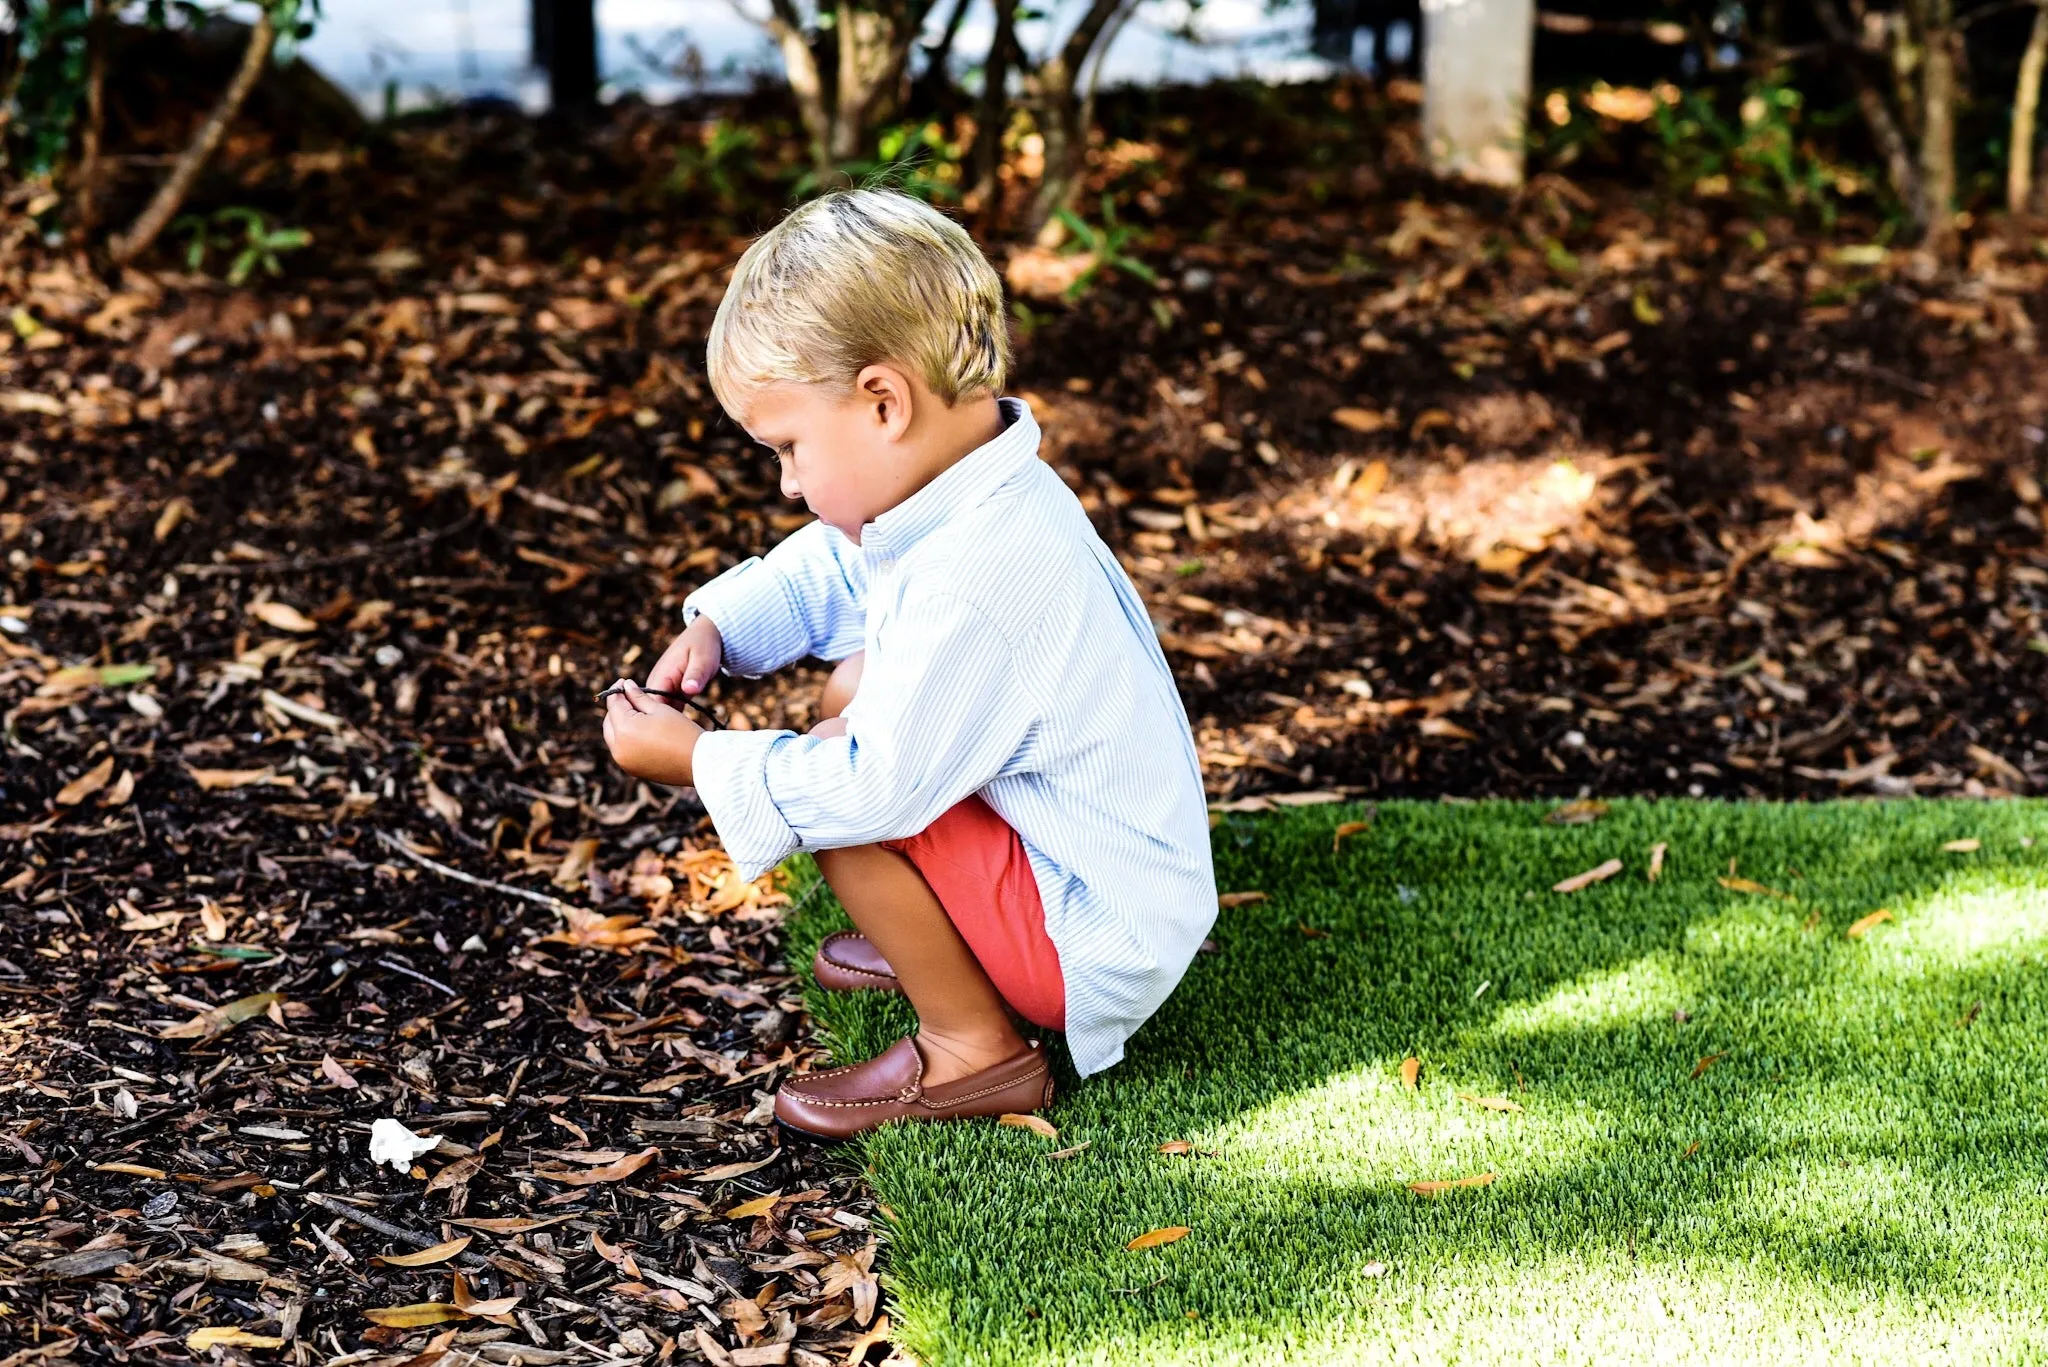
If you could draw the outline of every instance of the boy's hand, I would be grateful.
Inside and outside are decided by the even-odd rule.
[[[692,695],[701,692],[718,672],[722,661],[722,638],[718,629],[708,616],[700,616],[675,639],[652,668],[647,686],[653,689],[679,690]]]
[[[646,781],[672,786],[693,786],[693,751],[704,730],[679,709],[664,704],[629,681],[621,680],[623,691],[607,699],[603,733],[613,759],[626,771]]]

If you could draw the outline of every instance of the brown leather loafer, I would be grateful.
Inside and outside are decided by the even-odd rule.
[[[1036,1041],[1008,1060],[963,1079],[928,1089],[923,1086],[924,1061],[913,1037],[905,1037],[878,1056],[858,1065],[790,1078],[776,1093],[775,1114],[784,1125],[824,1138],[845,1139],[898,1120],[940,1120],[1032,1112],[1051,1104],[1054,1085],[1044,1049]]]
[[[869,990],[900,991],[900,985],[890,966],[873,944],[857,931],[841,931],[828,936],[820,946],[813,960],[813,973],[819,987],[835,991]]]

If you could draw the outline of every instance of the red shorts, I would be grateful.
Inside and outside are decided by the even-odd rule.
[[[948,916],[1005,1001],[1023,1017],[1040,1026],[1063,1030],[1065,1018],[1064,981],[1056,949],[1047,934],[1041,897],[1021,837],[978,796],[971,796],[944,813],[925,830],[909,838],[881,841],[882,847],[905,854],[929,884]]]

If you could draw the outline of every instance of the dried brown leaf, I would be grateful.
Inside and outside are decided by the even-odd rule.
[[[208,791],[231,789],[255,785],[293,786],[293,780],[288,777],[278,777],[271,768],[252,770],[229,770],[189,768],[188,773],[199,787]]]
[[[486,1159],[480,1154],[473,1154],[458,1158],[444,1167],[429,1180],[424,1190],[429,1193],[461,1187],[469,1183],[482,1168]]]
[[[113,775],[116,761],[112,755],[108,755],[97,764],[65,785],[55,796],[55,802],[60,806],[75,806],[105,787]]]
[[[579,887],[587,876],[599,847],[597,838],[585,838],[574,841],[552,880],[557,888],[572,889]]]
[[[1879,924],[1895,919],[1892,912],[1885,908],[1880,908],[1855,921],[1845,932],[1847,938],[1853,940],[1861,939]]]
[[[1046,1139],[1057,1140],[1059,1136],[1058,1130],[1048,1121],[1038,1115],[1006,1113],[998,1117],[1000,1125],[1028,1130]]]
[[[1488,1186],[1497,1180],[1497,1175],[1489,1171],[1484,1173],[1457,1179],[1435,1180],[1410,1183],[1410,1189],[1421,1195],[1432,1196],[1451,1189]]]
[[[1620,859],[1610,859],[1595,867],[1558,882],[1552,887],[1554,892],[1566,894],[1575,893],[1593,884],[1607,880],[1622,872],[1624,865]]]
[[[1524,1108],[1506,1097],[1492,1096],[1482,1097],[1475,1094],[1461,1092],[1456,1094],[1458,1099],[1482,1108],[1499,1112],[1523,1112]]]
[[[1176,1242],[1186,1237],[1191,1233],[1191,1228],[1184,1226],[1170,1226],[1149,1231],[1129,1241],[1126,1246],[1127,1250],[1138,1251],[1155,1248]]]
[[[1790,894],[1742,877],[1719,877],[1717,880],[1721,886],[1733,891],[1756,895],[1761,895],[1783,900],[1796,900]]]
[[[284,999],[280,993],[267,992],[250,995],[202,1013],[189,1020],[160,1031],[160,1038],[167,1039],[205,1038],[222,1033],[236,1025],[265,1012],[273,1005],[282,1003]]]
[[[1341,822],[1335,829],[1333,835],[1333,853],[1340,849],[1342,841],[1348,837],[1368,831],[1374,826],[1371,820]]]
[[[250,605],[248,610],[251,616],[276,629],[296,633],[310,633],[318,630],[318,624],[290,605],[276,600],[268,600]]]
[[[363,1316],[380,1325],[398,1328],[413,1328],[467,1318],[469,1313],[453,1304],[428,1302],[394,1307],[364,1309]]]
[[[1218,899],[1220,908],[1227,909],[1268,901],[1268,894],[1262,891],[1241,891],[1221,894]]]
[[[1400,1077],[1404,1088],[1412,1091],[1418,1089],[1419,1074],[1422,1066],[1419,1058],[1411,1056],[1404,1059],[1400,1067]]]
[[[618,1181],[630,1176],[658,1158],[660,1152],[657,1147],[650,1146],[640,1152],[602,1166],[584,1171],[560,1169],[538,1170],[534,1175],[550,1181],[575,1186],[589,1185]]]
[[[387,1265],[407,1268],[429,1266],[448,1261],[466,1250],[473,1240],[473,1236],[464,1235],[412,1253],[387,1255],[373,1257],[371,1261]]]
[[[689,1180],[701,1182],[713,1182],[733,1179],[761,1169],[776,1161],[780,1156],[779,1152],[762,1159],[730,1163],[716,1166],[689,1175]]]
[[[1610,812],[1610,804],[1604,800],[1592,799],[1578,799],[1564,803],[1547,814],[1544,819],[1547,824],[1564,826],[1587,825],[1598,821]]]
[[[221,1326],[207,1326],[193,1331],[186,1337],[186,1345],[191,1351],[202,1352],[216,1347],[281,1348],[285,1341],[282,1337],[256,1334],[235,1327]]]

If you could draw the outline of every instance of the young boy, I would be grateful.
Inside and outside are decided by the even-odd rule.
[[[890,1121],[1031,1112],[1051,1103],[1052,1081],[1042,1049],[1019,1034],[1010,1015],[1065,1032],[1079,1073],[1106,1069],[1176,985],[1217,914],[1203,787],[1187,720],[1143,602],[1067,487],[1037,456],[1039,429],[1024,403],[999,397],[1010,361],[1000,280],[965,231],[925,204],[895,192],[857,189],[807,203],[752,245],[736,268],[709,335],[708,376],[726,412],[780,459],[782,491],[817,515],[768,554],[722,573],[684,602],[685,629],[652,670],[648,687],[698,693],[718,670],[753,678],[808,656],[840,661],[810,733],[702,731],[685,713],[628,683],[608,703],[604,736],[618,764],[648,781],[696,787],[742,877],[755,878],[796,850],[809,850],[859,930],[829,939],[814,965],[822,986],[900,989],[918,1010],[918,1033],[858,1066],[792,1077],[777,1093],[777,1117],[801,1131],[844,1138]]]

